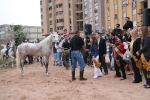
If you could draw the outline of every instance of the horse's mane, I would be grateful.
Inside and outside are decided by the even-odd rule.
[[[52,34],[50,34],[50,35],[41,41],[40,40],[40,44],[44,45],[52,40],[51,39]]]

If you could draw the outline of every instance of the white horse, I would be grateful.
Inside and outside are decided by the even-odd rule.
[[[49,75],[48,66],[49,58],[52,52],[52,42],[58,41],[58,36],[57,32],[54,32],[52,33],[47,37],[39,43],[34,43],[36,44],[32,43],[24,43],[18,46],[16,56],[17,54],[17,60],[16,58],[17,66],[18,68],[20,65],[22,76],[24,76],[24,71],[23,69],[24,65],[24,61],[26,57],[28,54],[34,56],[44,57],[44,63],[46,70],[46,75]]]
[[[14,48],[14,42],[11,42],[10,40],[10,46],[8,47],[10,47],[8,51],[8,56],[6,53],[6,49],[7,51],[6,45],[2,45],[5,47],[1,50],[1,54],[3,61],[3,68],[5,66],[5,62],[8,58],[9,56],[12,60],[12,69],[14,66],[15,55]],[[6,65],[7,65],[7,64],[6,63]]]

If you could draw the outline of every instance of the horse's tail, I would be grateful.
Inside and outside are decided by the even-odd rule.
[[[18,50],[18,49],[17,47],[16,57],[16,61],[17,69],[20,65],[20,54]]]

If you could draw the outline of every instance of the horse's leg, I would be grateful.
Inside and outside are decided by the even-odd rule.
[[[48,68],[48,64],[49,58],[47,57],[45,57],[44,61],[45,59],[45,62],[46,74],[47,77],[49,74]]]
[[[43,66],[42,57],[40,57],[41,66]]]
[[[14,66],[14,59],[15,59],[12,55],[8,55],[10,56],[11,59],[12,57],[12,69]]]
[[[3,68],[5,63],[4,59],[5,61],[5,56],[3,56],[3,61],[2,59],[3,66],[2,66]]]
[[[21,69],[21,73],[23,77],[24,75],[24,68],[23,70],[24,64],[24,59],[21,59],[20,67]]]

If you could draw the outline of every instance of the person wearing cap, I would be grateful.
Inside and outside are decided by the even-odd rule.
[[[102,66],[104,69],[105,75],[109,74],[108,73],[108,71],[105,60],[106,52],[106,44],[105,39],[102,38],[99,32],[98,33],[97,31],[95,35],[98,41],[98,48],[99,58],[99,62],[101,62],[101,67],[100,68],[102,72]]]

